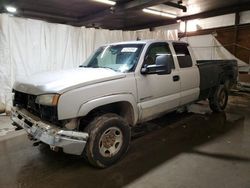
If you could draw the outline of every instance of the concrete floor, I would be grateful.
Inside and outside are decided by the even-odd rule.
[[[0,115],[0,137],[10,133],[14,132],[16,127],[15,126],[11,126],[13,125],[10,123],[10,117],[5,115]]]
[[[102,170],[93,168],[80,157],[58,153],[51,151],[45,146],[33,147],[31,141],[29,141],[23,131],[16,132],[0,138],[0,187],[6,188],[11,187],[23,188],[34,187],[115,187],[141,187],[145,188],[150,187],[191,188],[209,188],[213,187],[226,188],[250,188],[250,94],[240,93],[231,97],[226,113],[214,114],[210,113],[206,104],[202,103],[194,108],[202,113],[189,113],[177,114],[173,113],[156,120],[146,123],[143,127],[139,127],[133,130],[133,140],[129,151],[125,158],[115,165],[107,169]]]

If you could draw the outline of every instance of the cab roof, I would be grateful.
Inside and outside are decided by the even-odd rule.
[[[182,43],[189,44],[187,43],[182,41],[174,40],[166,40],[152,39],[148,39],[150,40],[146,40],[130,41],[119,42],[108,44],[105,45],[115,45],[130,44],[146,44],[151,43],[149,44],[153,43],[160,42],[177,43]]]

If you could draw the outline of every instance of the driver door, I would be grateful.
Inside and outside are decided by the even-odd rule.
[[[174,61],[172,57],[172,62],[168,62],[172,64],[172,70],[170,74],[142,74],[136,78],[138,93],[139,106],[143,112],[140,115],[140,120],[143,121],[149,120],[161,114],[174,109],[179,106],[180,102],[180,88],[181,86],[179,78],[179,71],[175,67]],[[150,65],[155,64],[156,57],[160,55],[167,55],[172,56],[171,51],[167,43],[155,43],[149,46],[144,59],[143,67]]]

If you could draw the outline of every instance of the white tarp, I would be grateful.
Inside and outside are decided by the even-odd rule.
[[[236,59],[238,64],[238,66],[245,66],[249,65],[234,56],[228,50],[224,48],[221,44],[214,36],[210,34],[211,35],[200,35],[189,37],[185,37],[181,39],[181,40],[189,43],[192,48],[194,52],[194,54],[197,60],[206,60],[225,59]]]
[[[245,24],[250,23],[250,10],[245,11],[241,12],[240,13],[240,24]]]
[[[14,82],[18,77],[25,76],[39,72],[46,71],[64,69],[76,67],[82,63],[97,47],[106,43],[116,42],[140,39],[154,39],[177,40],[178,33],[177,30],[157,30],[152,32],[148,30],[138,31],[113,31],[98,29],[79,27],[75,27],[66,25],[49,23],[42,21],[12,17],[6,14],[0,14],[0,109],[5,104],[7,112],[10,108],[11,104],[11,89]],[[211,35],[204,35],[202,36],[190,37],[182,40],[189,42],[194,51],[195,55],[197,59],[236,59]],[[245,63],[239,60],[239,65],[243,65]]]
[[[155,31],[151,32],[147,30],[142,32],[130,31],[112,31],[106,30],[71,26],[59,24],[54,24],[36,20],[13,17],[6,14],[0,14],[0,104],[3,103],[6,105],[6,110],[9,110],[11,105],[11,89],[14,82],[19,77],[25,76],[39,72],[46,71],[64,69],[76,67],[81,64],[93,51],[95,49],[101,45],[108,43],[140,39],[151,39],[155,38],[160,39],[165,39],[176,40],[178,36],[176,31]]]

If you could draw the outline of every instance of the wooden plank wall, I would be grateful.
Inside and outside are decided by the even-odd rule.
[[[193,32],[187,33],[187,36],[191,36],[207,34],[213,34],[222,45],[229,51],[238,58],[245,62],[249,64],[250,62],[250,24],[246,24],[244,25],[232,26],[228,27],[216,28],[204,30],[199,30],[195,32]],[[183,35],[184,34],[180,35],[183,36]]]
[[[234,55],[238,58],[245,62],[249,64],[250,62],[250,23],[249,25],[237,26],[223,29],[215,31],[217,34],[216,39],[221,42],[222,45]]]
[[[206,34],[213,34],[222,45],[230,52],[238,58],[243,61],[249,64],[250,64],[250,24],[247,24],[243,25],[233,26],[227,27],[210,29],[206,30],[200,30],[195,32],[189,33],[187,33],[187,36],[192,36]],[[240,73],[239,75],[239,79],[240,81],[250,83],[250,74],[244,74]]]
[[[247,63],[250,64],[250,24],[247,25],[237,26],[220,30],[215,31],[217,34],[216,38],[218,39],[225,48],[238,58]],[[239,81],[243,82],[250,83],[250,74],[244,73],[240,73],[239,76]]]

